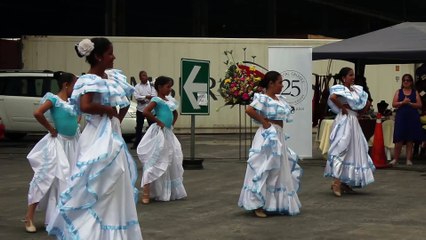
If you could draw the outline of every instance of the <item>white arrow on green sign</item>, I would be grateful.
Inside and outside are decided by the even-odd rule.
[[[186,59],[182,59],[181,62],[181,110],[181,114],[196,115],[209,115],[209,97],[208,93],[209,87],[209,61],[204,60]]]

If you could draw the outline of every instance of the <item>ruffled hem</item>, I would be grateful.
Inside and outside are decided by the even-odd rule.
[[[355,166],[351,164],[344,164],[342,160],[337,156],[329,156],[329,159],[326,164],[330,166],[327,169],[324,174],[325,177],[338,178],[342,182],[352,187],[357,187],[362,188],[374,182],[374,177],[373,172],[375,171],[375,167],[373,163],[371,163],[367,166],[363,167]]]
[[[166,201],[184,198],[187,196],[183,183],[183,175],[184,171],[182,166],[183,156],[180,143],[174,134],[171,129],[165,128],[161,129],[156,123],[150,126],[137,147],[137,151],[139,159],[143,165],[143,173],[141,181],[141,187],[147,184],[150,184],[150,196],[161,201]]]
[[[187,194],[183,184],[183,178],[174,178],[172,181],[171,178],[172,178],[170,172],[172,171],[167,171],[159,178],[154,181],[150,184],[150,197],[158,201],[171,201],[186,198]]]
[[[75,239],[79,240],[90,239],[115,240],[142,240],[142,235],[138,221],[129,221],[122,224],[118,226],[108,225],[103,225],[101,219],[96,214],[93,210],[89,209],[78,219],[81,220],[77,223],[70,224],[65,232],[64,229],[57,227],[51,227],[53,224],[49,225],[46,229],[49,235],[56,236],[56,238],[62,240]],[[65,214],[64,217],[65,220],[61,224],[55,223],[55,226],[62,225],[68,225],[70,218],[69,220]]]
[[[72,174],[71,179],[74,182],[70,188],[62,194],[61,198],[63,202],[67,202],[67,200],[71,199],[72,192],[78,191],[84,189],[84,191],[88,196],[84,198],[89,202],[89,198],[94,200],[98,199],[97,195],[107,192],[113,187],[117,179],[121,177],[123,173],[128,172],[134,187],[137,177],[137,172],[135,163],[130,155],[127,151],[127,147],[121,136],[121,132],[114,132],[111,126],[113,123],[108,117],[104,116],[98,126],[96,127],[94,135],[94,142],[86,145],[85,147],[92,146],[98,146],[96,151],[86,151],[82,154],[80,156],[76,164],[77,168],[76,173]],[[104,184],[101,192],[97,193],[90,188],[90,183],[94,183],[105,171],[109,171],[109,181],[111,185],[106,189]],[[115,166],[111,171],[110,168],[114,163],[119,166]],[[126,160],[117,162],[120,157]],[[88,206],[83,206],[84,204],[80,207],[83,208],[90,207],[92,204]],[[81,185],[82,189],[74,188],[79,185]],[[70,207],[70,209],[79,209],[79,207]],[[118,122],[118,119],[114,118],[114,122]],[[87,138],[87,135],[82,136],[82,138]],[[81,139],[80,145],[81,147],[83,141]],[[63,209],[67,208],[64,203]]]
[[[368,94],[364,91],[362,86],[357,85],[353,85],[350,87],[354,90],[353,91],[349,90],[346,86],[342,85],[335,85],[330,88],[330,96],[334,94],[337,95],[344,97],[351,108],[351,109],[356,110],[362,110],[365,106],[367,102],[368,98]],[[327,102],[331,110],[336,114],[337,114],[342,110],[336,106],[329,98]]]
[[[120,70],[112,69],[104,72],[108,75],[108,79],[103,79],[97,75],[91,74],[87,74],[80,76],[75,85],[70,101],[75,107],[78,113],[81,113],[80,106],[80,97],[87,93],[98,93],[101,95],[99,103],[103,105],[110,106],[118,107],[122,108],[131,105],[128,99],[134,91],[134,87],[127,83],[126,76],[124,76]]]
[[[59,135],[56,139],[49,134],[47,134],[38,142],[27,156],[34,172],[34,175],[30,184],[28,195],[28,204],[39,202],[45,195],[53,184],[56,178],[64,186],[59,189],[65,189],[66,183],[71,173],[70,160],[67,153],[65,153],[63,146],[59,139]],[[77,142],[75,137],[72,141],[76,146]],[[61,141],[67,141],[66,139]]]
[[[58,206],[59,210],[56,217],[49,226],[48,232],[59,237],[69,235],[75,239],[142,239],[137,236],[132,237],[124,231],[129,228],[129,222],[136,226],[140,234],[136,209],[136,204],[138,192],[134,187],[137,177],[137,170],[136,165],[128,151],[125,143],[121,136],[119,121],[115,117],[111,120],[105,116],[94,119],[84,130],[79,141],[80,155],[76,165],[75,173],[71,177],[72,181],[69,188],[61,194],[60,202]],[[119,230],[124,232],[119,234],[104,233],[104,230]],[[105,236],[106,237],[95,238],[85,236]],[[94,232],[97,228],[100,231]],[[109,238],[110,234],[114,238]]]
[[[282,188],[268,188],[266,192],[262,194],[257,188],[252,188],[248,186],[243,186],[238,206],[248,211],[255,210],[261,208],[266,211],[271,213],[275,213],[285,215],[296,215],[300,213],[301,205],[300,201],[296,192],[287,192],[287,190]]]
[[[373,172],[375,171],[375,167],[368,153],[368,144],[363,134],[356,117],[356,114],[351,111],[347,115],[339,114],[336,117],[333,129],[330,136],[330,145],[328,158],[324,174],[325,177],[330,177],[339,179],[350,186],[355,187],[364,187],[374,182]]]
[[[300,185],[300,179],[303,173],[301,167],[297,164],[298,160],[298,156],[290,149],[285,146],[284,134],[280,127],[273,125],[267,129],[259,128],[254,138],[248,162],[243,188],[242,188],[238,205],[247,210],[252,210],[261,208],[269,212],[275,212],[281,214],[295,215],[300,213],[301,204],[297,195]]]
[[[53,138],[49,133],[36,144],[27,157],[33,168],[34,174],[28,193],[28,205],[38,203],[37,208],[38,210],[45,211],[45,222],[47,225],[54,214],[56,206],[59,200],[59,194],[66,189],[71,170],[71,162],[73,162],[74,153],[77,146],[78,134],[74,137],[63,137],[59,135]]]

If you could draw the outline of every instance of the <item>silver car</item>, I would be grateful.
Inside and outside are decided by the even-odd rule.
[[[46,70],[42,71],[16,70],[0,70],[0,115],[6,130],[5,136],[10,139],[17,140],[22,138],[28,134],[42,133],[46,133],[46,129],[34,118],[33,113],[38,107],[43,96],[48,92],[55,93],[59,91],[58,81],[53,77],[53,71]],[[127,140],[131,140],[135,136],[136,116],[136,104],[131,101],[131,105],[121,125],[123,137]],[[81,124],[83,129],[85,123],[84,120]]]

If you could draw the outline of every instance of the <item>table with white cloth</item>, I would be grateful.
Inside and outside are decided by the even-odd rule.
[[[319,142],[319,149],[324,156],[326,156],[328,152],[330,145],[330,134],[332,130],[332,127],[334,119],[323,119],[320,124],[317,134],[317,142]],[[382,124],[384,143],[388,160],[390,160],[390,153],[394,146],[393,142],[394,120],[385,120]],[[365,137],[369,140],[369,146],[371,147],[373,143],[374,137],[374,130],[376,119],[360,119],[359,121]]]
[[[317,135],[317,140],[319,143],[319,148],[321,152],[323,155],[327,155],[328,150],[330,146],[330,135],[332,130],[332,126],[334,119],[323,119],[320,123]]]

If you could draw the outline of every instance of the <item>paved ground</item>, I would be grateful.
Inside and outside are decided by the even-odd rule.
[[[139,217],[144,239],[148,240],[183,239],[189,240],[198,239],[358,239],[426,239],[426,160],[418,160],[412,168],[401,165],[397,168],[377,170],[375,174],[376,182],[357,193],[339,198],[333,196],[330,190],[330,180],[322,177],[325,162],[314,148],[314,159],[307,159],[300,163],[304,171],[301,190],[299,195],[302,205],[302,213],[297,216],[274,216],[264,219],[260,219],[236,206],[245,170],[245,162],[239,159],[239,151],[238,135],[196,135],[196,157],[204,158],[204,170],[185,170],[184,182],[189,197],[185,200],[166,202],[154,202],[148,205],[138,204]],[[25,215],[27,187],[32,175],[31,169],[25,157],[38,138],[28,137],[21,142],[0,142],[0,205],[0,239],[24,240],[54,239],[48,236],[43,228],[43,213],[38,213],[35,224],[39,227],[39,232],[32,234],[26,233],[20,219]],[[189,155],[189,135],[178,135],[183,147],[185,157]]]

